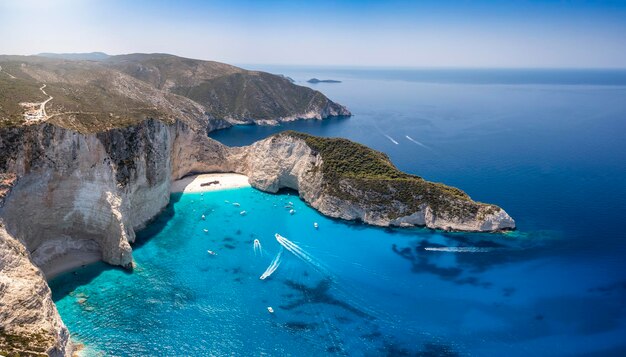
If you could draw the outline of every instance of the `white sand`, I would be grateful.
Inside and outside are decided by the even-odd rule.
[[[73,251],[56,258],[40,267],[48,281],[61,274],[79,267],[103,260],[100,252],[86,251]]]
[[[213,174],[204,174],[189,176],[173,182],[171,188],[171,192],[200,192],[213,191],[236,188],[249,187],[248,177],[244,175],[229,173],[215,173]],[[219,184],[212,184],[208,186],[201,186],[202,183],[206,183],[219,180]]]

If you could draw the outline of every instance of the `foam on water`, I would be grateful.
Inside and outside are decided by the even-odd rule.
[[[265,271],[260,277],[261,280],[264,280],[272,275],[280,265],[280,261],[283,250],[282,247],[281,248],[276,256]]]

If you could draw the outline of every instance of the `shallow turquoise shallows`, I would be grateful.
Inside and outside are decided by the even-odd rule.
[[[50,283],[60,314],[76,340],[86,345],[86,355],[128,356],[285,355],[299,356],[338,355],[362,356],[401,355],[542,356],[626,356],[626,234],[623,226],[626,215],[626,71],[443,71],[349,70],[291,67],[266,69],[292,77],[303,86],[308,78],[340,79],[343,83],[310,85],[352,109],[355,117],[322,121],[300,121],[273,127],[244,126],[211,133],[213,137],[229,145],[244,145],[283,129],[294,129],[318,135],[346,137],[385,152],[401,170],[460,187],[478,201],[499,204],[516,219],[519,230],[508,234],[469,234],[436,232],[424,229],[382,229],[327,219],[305,205],[295,194],[268,195],[250,188],[210,193],[175,195],[169,208],[140,234],[133,254],[138,267],[132,274],[100,263],[61,276]],[[273,234],[278,233],[287,238],[275,272],[265,280],[259,279],[282,249]],[[264,252],[255,254],[254,240],[258,239]],[[289,201],[297,212],[289,214]]]

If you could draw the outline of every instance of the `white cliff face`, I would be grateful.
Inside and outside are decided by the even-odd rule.
[[[69,342],[69,333],[62,321],[51,298],[51,292],[40,270],[31,263],[28,252],[22,244],[6,232],[5,228],[0,226],[0,282],[0,354],[6,351],[18,352],[22,355],[48,354],[50,356],[70,356],[73,348]],[[14,338],[10,342],[6,337],[19,336],[19,340]]]
[[[366,197],[373,193],[349,180],[329,183],[325,181],[322,171],[323,158],[309,147],[305,140],[288,135],[279,135],[254,143],[249,147],[233,150],[231,159],[236,171],[247,175],[252,186],[264,191],[275,192],[282,188],[290,188],[299,191],[300,196],[309,204],[327,216],[349,220],[360,220],[366,223],[379,226],[424,226],[435,229],[470,231],[497,231],[515,228],[515,224],[512,218],[503,210],[495,206],[483,205],[472,202],[451,202],[453,204],[477,206],[477,213],[472,215],[452,215],[436,212],[427,202],[412,210],[410,204],[391,194],[383,205],[367,203]],[[356,198],[351,200],[339,197],[326,188],[328,184],[338,187],[340,191]]]
[[[0,133],[0,172],[10,172],[11,186],[3,185],[0,215],[7,233],[0,237],[0,244],[23,247],[19,270],[25,280],[20,283],[4,264],[18,258],[11,249],[0,250],[0,280],[5,284],[0,286],[0,325],[8,332],[22,335],[29,331],[45,330],[60,352],[69,351],[67,333],[62,324],[53,337],[47,325],[60,321],[40,270],[59,257],[67,257],[78,252],[100,255],[106,263],[128,267],[132,265],[131,243],[135,240],[135,230],[142,227],[168,204],[172,174],[181,176],[195,170],[213,171],[225,166],[221,145],[207,138],[204,134],[179,123],[171,126],[149,119],[137,126],[95,134],[83,134],[46,124],[25,128],[13,129]],[[33,292],[31,299],[42,305],[51,306],[50,313],[22,329],[15,322],[34,313],[31,305],[23,305],[20,296]],[[42,285],[35,290],[23,290],[20,284],[35,284]],[[60,339],[62,329],[64,338]]]

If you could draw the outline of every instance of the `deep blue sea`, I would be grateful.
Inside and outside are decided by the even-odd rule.
[[[626,71],[568,70],[416,70],[279,67],[255,67],[292,77],[297,83],[317,89],[351,109],[354,117],[315,121],[300,121],[276,127],[243,126],[212,133],[212,137],[228,145],[245,145],[279,131],[291,129],[324,136],[346,137],[387,153],[401,170],[462,188],[476,200],[498,204],[517,220],[518,230],[507,234],[469,234],[436,232],[425,229],[379,229],[325,218],[309,207],[292,192],[270,195],[250,188],[204,193],[174,195],[168,209],[140,234],[134,247],[135,271],[131,273],[99,263],[61,276],[51,282],[54,300],[74,339],[85,344],[84,355],[130,356],[257,355],[444,356],[591,356],[626,355],[626,93]],[[311,77],[339,80],[343,83],[306,84]],[[273,262],[277,268],[266,280],[258,279]],[[284,248],[274,237],[276,232],[289,239]],[[254,251],[254,239],[259,239],[263,252]]]

